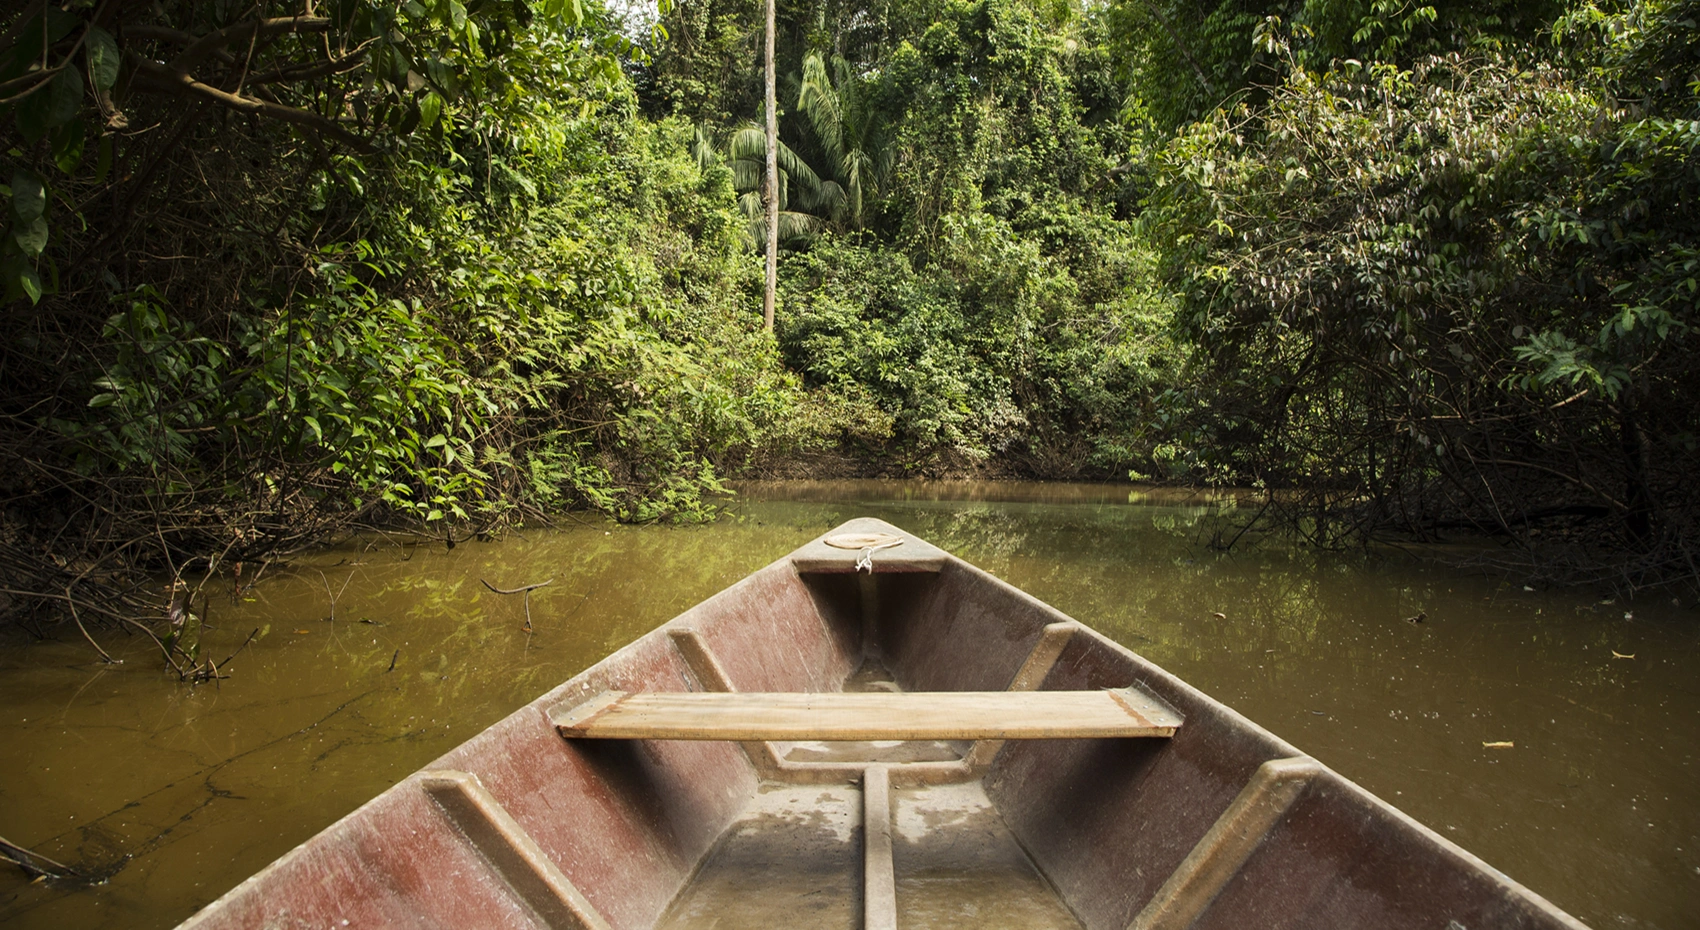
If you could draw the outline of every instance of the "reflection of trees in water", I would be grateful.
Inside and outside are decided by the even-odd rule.
[[[1162,661],[1210,662],[1226,654],[1258,654],[1272,648],[1286,652],[1305,649],[1323,630],[1341,624],[1356,595],[1340,597],[1358,585],[1362,558],[1309,552],[1215,551],[1204,545],[1212,523],[1223,518],[1223,508],[1214,505],[1181,507],[981,508],[967,508],[951,517],[951,532],[936,534],[944,544],[973,560],[1007,562],[1006,578],[1129,646]]]
[[[1200,663],[1227,654],[1305,650],[1323,628],[1339,628],[1362,595],[1339,596],[1354,586],[1360,560],[1335,554],[1247,549],[1219,552],[1206,545],[1217,525],[1232,518],[1231,502],[1153,506],[1094,503],[1071,505],[922,500],[859,503],[757,502],[743,504],[734,518],[712,527],[634,529],[596,525],[528,532],[495,545],[465,544],[452,553],[421,553],[408,560],[379,552],[362,554],[367,565],[325,572],[358,572],[338,606],[337,641],[322,661],[350,668],[383,667],[399,646],[409,673],[444,675],[429,663],[497,665],[541,690],[659,624],[808,539],[856,515],[880,517],[990,570],[1156,659]],[[326,609],[316,569],[275,580],[268,611],[322,616]],[[481,578],[503,587],[554,579],[552,586],[532,592],[533,639],[523,636],[520,602],[485,591]],[[359,617],[377,619],[382,628],[354,624]]]
[[[948,551],[958,552],[971,560],[1005,563],[1023,550],[1037,522],[1027,518],[1020,510],[988,504],[974,504],[943,512],[935,511],[929,514],[933,519],[928,522],[936,526],[936,531],[918,533]]]

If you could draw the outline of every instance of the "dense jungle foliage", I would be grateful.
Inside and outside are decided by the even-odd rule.
[[[675,0],[621,11],[587,0],[33,1],[0,17],[4,326],[0,376],[0,607],[29,623],[97,617],[157,629],[159,591],[135,586],[138,569],[194,582],[221,566],[239,573],[349,527],[404,524],[448,542],[578,507],[637,521],[710,517],[725,477],[751,473],[1006,474],[1250,485],[1270,493],[1264,513],[1317,542],[1484,531],[1549,577],[1640,585],[1694,578],[1700,371],[1690,348],[1700,266],[1700,5],[1692,0],[1421,2],[1413,0],[1110,0],[1082,5],[1054,0],[783,0],[778,5],[780,296],[776,330],[761,329],[762,5],[756,0]]]

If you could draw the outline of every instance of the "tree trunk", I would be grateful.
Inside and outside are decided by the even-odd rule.
[[[766,157],[764,183],[764,197],[766,213],[766,256],[764,302],[764,323],[768,332],[774,328],[777,275],[778,221],[777,134],[775,44],[776,21],[775,0],[766,0],[765,56],[766,146]]]
[[[1633,401],[1626,396],[1618,407],[1620,440],[1625,462],[1626,504],[1625,525],[1629,544],[1633,547],[1644,548],[1650,545],[1653,536],[1655,502],[1649,486],[1646,461],[1649,442],[1631,405]]]

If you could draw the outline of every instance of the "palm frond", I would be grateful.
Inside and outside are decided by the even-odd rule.
[[[825,62],[819,53],[811,53],[804,59],[802,81],[798,96],[798,107],[805,115],[829,154],[834,156],[843,150],[842,131],[844,117],[839,94],[828,76]]]
[[[741,191],[760,188],[765,169],[766,141],[765,132],[758,127],[747,125],[735,131],[729,140],[727,150],[734,176],[734,188]],[[784,142],[779,141],[776,151],[776,161],[780,170],[781,204],[785,203],[789,196],[788,188],[792,180],[811,196],[821,187],[822,181],[818,174]]]
[[[850,62],[835,55],[829,64],[818,52],[805,57],[797,106],[807,117],[825,155],[831,178],[809,188],[822,190],[809,198],[820,203],[832,202],[832,216],[852,226],[861,226],[866,206],[884,186],[895,158],[889,130],[866,93],[867,83],[856,75]],[[827,183],[838,188],[829,194],[824,189]]]
[[[825,229],[826,221],[820,217],[805,213],[786,211],[779,214],[779,233],[781,241],[805,240],[813,238]]]
[[[762,179],[765,167],[762,160],[738,159],[731,161],[730,166],[733,176],[734,189],[740,192],[749,191],[759,191],[762,186]]]
[[[719,155],[713,143],[713,131],[707,126],[699,125],[695,127],[694,137],[690,149],[692,156],[701,171],[706,171],[718,164],[720,160]]]
[[[846,201],[846,191],[838,182],[829,180],[823,182],[812,188],[799,188],[798,205],[810,211],[824,212],[835,217],[841,214]]]
[[[727,143],[727,155],[732,160],[753,160],[759,162],[765,160],[766,146],[766,133],[761,127],[750,124],[745,124],[734,131]]]
[[[777,152],[777,162],[783,177],[787,175],[796,179],[799,185],[812,190],[820,187],[822,181],[815,171],[802,160],[798,155],[782,142],[779,142]]]
[[[819,235],[826,227],[827,221],[820,217],[805,213],[790,211],[781,211],[778,216],[779,238],[781,242],[807,241]],[[747,221],[744,228],[746,245],[760,251],[762,243],[765,239],[765,217],[757,216]]]

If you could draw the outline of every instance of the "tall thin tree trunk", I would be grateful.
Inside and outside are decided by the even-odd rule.
[[[775,46],[776,21],[775,0],[766,0],[765,57],[766,142],[765,186],[764,195],[766,213],[766,272],[764,296],[764,321],[766,329],[770,331],[774,328],[777,274],[778,221],[777,134]]]

